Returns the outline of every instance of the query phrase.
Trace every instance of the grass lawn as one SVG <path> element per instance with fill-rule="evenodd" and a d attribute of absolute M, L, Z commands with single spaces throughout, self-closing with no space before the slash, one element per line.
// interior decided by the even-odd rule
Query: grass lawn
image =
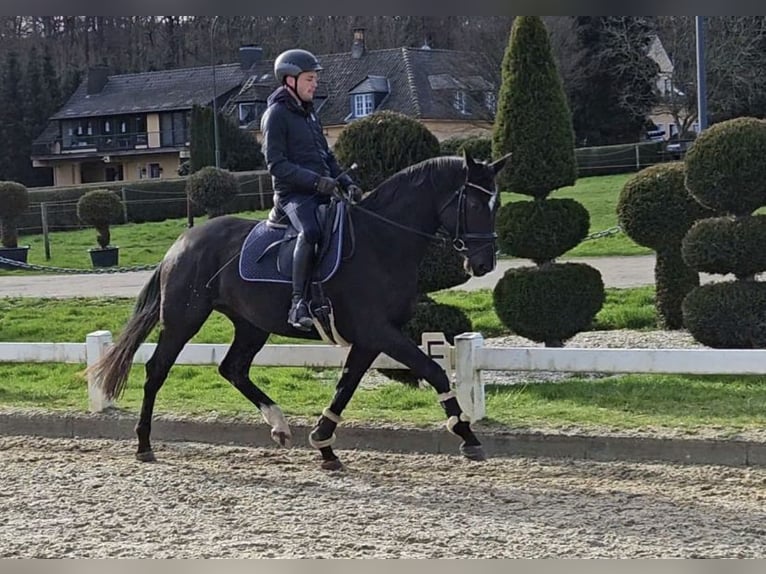
<path fill-rule="evenodd" d="M 574 378 L 559 382 L 487 387 L 487 417 L 481 424 L 491 428 L 608 428 L 617 429 L 663 428 L 686 431 L 691 435 L 703 428 L 714 428 L 725 435 L 766 426 L 766 377 L 722 377 L 629 375 L 587 380 Z M 0 300 L 0 341 L 83 341 L 88 332 L 105 328 L 117 335 L 132 310 L 132 299 L 110 298 L 65 300 L 9 298 Z M 57 364 L 0 364 L 0 405 L 86 411 L 87 395 L 85 382 L 79 375 L 84 366 Z M 221 415 L 259 420 L 252 406 L 218 374 L 215 367 L 175 366 L 158 397 L 157 413 Z M 343 416 L 352 421 L 387 421 L 422 426 L 442 425 L 443 417 L 432 390 L 407 387 L 370 373 Z M 279 402 L 289 417 L 317 417 L 331 398 L 339 374 L 338 369 L 281 368 L 252 368 L 253 381 Z M 632 328 L 653 329 L 656 321 L 652 286 L 635 289 L 609 289 L 606 304 L 598 316 L 593 328 L 606 329 Z M 470 313 L 476 329 L 488 337 L 508 334 L 493 312 L 490 290 L 471 292 L 444 291 L 435 295 L 438 301 L 458 305 Z M 220 343 L 230 341 L 232 331 L 226 319 L 216 313 L 205 325 L 193 342 Z M 125 395 L 118 401 L 120 406 L 137 414 L 142 394 L 143 365 L 133 367 Z M 284 338 L 274 338 L 273 343 L 284 342 Z M 155 342 L 156 332 L 148 339 Z"/>
<path fill-rule="evenodd" d="M 119 266 L 124 267 L 157 264 L 176 238 L 186 229 L 186 218 L 178 218 L 160 222 L 134 223 L 111 226 L 111 244 L 120 247 Z M 616 206 L 620 191 L 625 182 L 632 174 L 582 178 L 573 186 L 554 191 L 551 198 L 574 198 L 585 206 L 591 217 L 590 233 L 607 230 L 617 225 Z M 19 244 L 30 245 L 29 263 L 73 269 L 92 270 L 88 249 L 96 246 L 96 231 L 90 227 L 79 230 L 54 232 L 49 234 L 51 260 L 46 260 L 42 234 L 21 236 Z M 567 253 L 567 257 L 651 254 L 651 250 L 637 245 L 623 233 L 586 241 Z M 502 193 L 503 203 L 530 199 L 517 194 Z M 238 213 L 243 218 L 261 219 L 267 216 L 267 211 Z M 14 273 L 37 273 L 23 270 L 0 270 L 0 275 Z M 196 225 L 202 224 L 207 218 L 199 217 L 194 219 Z"/>

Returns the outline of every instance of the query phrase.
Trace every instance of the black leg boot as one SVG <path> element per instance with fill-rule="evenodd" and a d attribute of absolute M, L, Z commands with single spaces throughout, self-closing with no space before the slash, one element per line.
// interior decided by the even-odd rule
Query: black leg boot
<path fill-rule="evenodd" d="M 314 252 L 314 246 L 304 240 L 303 234 L 300 234 L 296 240 L 293 262 L 292 277 L 293 289 L 291 310 L 288 315 L 288 323 L 293 327 L 302 331 L 311 331 L 313 324 L 304 295 L 312 265 Z"/>

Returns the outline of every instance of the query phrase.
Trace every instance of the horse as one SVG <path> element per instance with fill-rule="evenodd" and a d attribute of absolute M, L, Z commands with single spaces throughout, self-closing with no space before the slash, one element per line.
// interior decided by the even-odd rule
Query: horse
<path fill-rule="evenodd" d="M 418 377 L 431 384 L 446 415 L 448 431 L 462 439 L 458 452 L 470 460 L 486 460 L 483 447 L 471 428 L 471 420 L 461 409 L 444 370 L 401 331 L 414 312 L 417 295 L 417 270 L 430 241 L 451 236 L 453 246 L 463 256 L 466 272 L 477 277 L 492 271 L 496 263 L 495 217 L 500 203 L 494 180 L 508 156 L 490 163 L 476 161 L 468 154 L 460 156 L 441 156 L 416 163 L 387 178 L 357 203 L 346 202 L 349 224 L 343 230 L 344 259 L 338 271 L 322 285 L 332 303 L 338 334 L 351 345 L 331 403 L 325 408 L 310 432 L 309 443 L 321 453 L 323 469 L 336 470 L 344 467 L 332 448 L 341 416 L 364 374 L 381 352 L 408 367 Z M 135 352 L 157 324 L 161 324 L 157 347 L 146 364 L 143 399 L 135 431 L 138 437 L 137 460 L 155 461 L 150 441 L 152 417 L 156 396 L 184 345 L 197 333 L 214 309 L 234 323 L 233 340 L 217 371 L 258 408 L 265 422 L 271 426 L 271 437 L 280 447 L 291 447 L 292 434 L 281 408 L 249 379 L 250 364 L 271 333 L 298 338 L 321 339 L 316 327 L 307 333 L 293 328 L 286 320 L 291 298 L 290 284 L 244 281 L 233 264 L 257 220 L 225 215 L 184 231 L 171 246 L 137 297 L 134 309 L 118 338 L 99 362 L 87 369 L 108 399 L 113 399 L 123 392 Z"/>

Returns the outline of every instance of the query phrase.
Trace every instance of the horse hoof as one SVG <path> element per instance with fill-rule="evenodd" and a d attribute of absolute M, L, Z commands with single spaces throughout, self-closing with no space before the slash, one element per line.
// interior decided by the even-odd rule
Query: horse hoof
<path fill-rule="evenodd" d="M 322 470 L 337 471 L 343 470 L 343 465 L 339 459 L 332 460 L 326 460 L 322 462 L 321 466 Z"/>
<path fill-rule="evenodd" d="M 155 462 L 156 460 L 155 456 L 152 450 L 140 452 L 136 452 L 136 460 L 143 462 Z"/>
<path fill-rule="evenodd" d="M 277 431 L 271 430 L 271 438 L 280 446 L 288 449 L 292 447 L 292 438 L 290 434 L 286 432 L 282 431 Z"/>
<path fill-rule="evenodd" d="M 470 460 L 477 461 L 485 461 L 487 458 L 482 445 L 466 445 L 464 443 L 460 445 L 460 451 L 462 455 L 466 458 Z"/>

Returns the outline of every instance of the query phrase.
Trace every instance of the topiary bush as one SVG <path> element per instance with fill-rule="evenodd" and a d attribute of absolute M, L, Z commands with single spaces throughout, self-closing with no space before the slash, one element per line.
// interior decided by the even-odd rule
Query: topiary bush
<path fill-rule="evenodd" d="M 711 216 L 714 212 L 704 207 L 689 194 L 685 187 L 685 167 L 683 162 L 671 162 L 645 168 L 626 181 L 618 199 L 617 208 L 618 222 L 623 231 L 634 241 L 640 245 L 656 250 L 675 244 L 679 245 L 687 231 L 699 219 Z"/>
<path fill-rule="evenodd" d="M 553 190 L 574 184 L 576 177 L 576 165 L 574 151 L 574 134 L 568 102 L 552 51 L 548 32 L 540 16 L 519 16 L 514 19 L 508 45 L 501 66 L 501 85 L 498 96 L 497 109 L 492 136 L 492 150 L 494 159 L 512 153 L 512 158 L 497 175 L 498 189 L 524 194 L 540 199 L 546 198 Z"/>
<path fill-rule="evenodd" d="M 204 209 L 210 218 L 225 214 L 225 206 L 239 193 L 239 184 L 236 177 L 228 171 L 213 167 L 207 166 L 195 172 L 187 178 L 186 187 L 187 196 L 196 204 Z"/>
<path fill-rule="evenodd" d="M 492 161 L 492 141 L 490 136 L 474 136 L 456 136 L 442 141 L 440 145 L 441 155 L 456 155 L 461 156 L 464 152 L 468 152 L 476 161 Z"/>
<path fill-rule="evenodd" d="M 697 341 L 714 348 L 766 348 L 766 283 L 752 281 L 736 281 L 707 284 L 696 288 L 683 300 L 683 310 L 684 322 Z"/>
<path fill-rule="evenodd" d="M 503 205 L 499 209 L 496 225 L 499 247 L 502 252 L 511 256 L 530 259 L 539 264 L 555 259 L 582 242 L 587 235 L 590 225 L 590 217 L 588 211 L 578 202 L 569 198 L 515 202 Z"/>
<path fill-rule="evenodd" d="M 493 289 L 493 301 L 495 310 L 502 323 L 517 334 L 550 347 L 561 347 L 568 338 L 589 327 L 605 300 L 604 286 L 599 270 L 587 265 L 576 263 L 548 264 L 541 267 L 509 268 Z"/>
<path fill-rule="evenodd" d="M 98 233 L 96 240 L 99 247 L 103 249 L 109 246 L 111 238 L 110 231 L 110 225 L 123 221 L 123 208 L 122 203 L 117 195 L 109 190 L 97 189 L 88 192 L 80 197 L 77 203 L 77 216 L 84 224 L 94 226 Z"/>
<path fill-rule="evenodd" d="M 766 120 L 743 117 L 718 123 L 703 131 L 685 155 L 686 173 L 686 186 L 691 194 L 702 204 L 721 213 L 726 213 L 739 216 L 751 214 L 760 207 L 766 205 L 766 164 L 763 160 L 763 151 L 766 147 Z"/>
<path fill-rule="evenodd" d="M 418 162 L 440 155 L 440 146 L 436 137 L 419 121 L 396 112 L 382 111 L 355 121 L 341 131 L 333 149 L 340 164 L 346 166 L 356 162 L 359 166 L 353 177 L 363 189 L 370 190 L 395 173 Z M 470 278 L 463 266 L 463 259 L 448 243 L 446 246 L 434 243 L 429 248 L 418 270 L 418 291 L 420 298 L 413 318 L 403 329 L 414 341 L 419 343 L 423 332 L 448 332 L 452 323 L 443 307 L 430 311 L 426 309 L 435 302 L 423 296 L 427 293 L 462 284 Z M 384 370 L 387 376 L 405 383 L 411 383 L 416 380 L 409 371 L 397 370 Z M 460 324 L 470 331 L 470 321 L 466 318 Z"/>
<path fill-rule="evenodd" d="M 694 224 L 684 237 L 682 243 L 682 255 L 687 265 L 701 272 L 720 274 L 733 274 L 739 279 L 751 278 L 756 274 L 766 271 L 766 215 L 755 215 L 738 218 L 729 216 L 703 219 Z"/>
<path fill-rule="evenodd" d="M 681 254 L 681 241 L 694 222 L 713 213 L 701 205 L 689 194 L 684 185 L 685 169 L 683 162 L 672 162 L 649 167 L 640 171 L 626 182 L 618 199 L 617 210 L 618 222 L 625 233 L 635 242 L 656 251 L 655 279 L 656 291 L 656 305 L 662 326 L 671 329 L 679 329 L 683 327 L 681 303 L 686 294 L 699 285 L 699 275 L 687 267 Z"/>
<path fill-rule="evenodd" d="M 371 190 L 388 177 L 409 166 L 440 154 L 439 140 L 425 126 L 416 120 L 397 112 L 380 111 L 355 121 L 342 130 L 333 148 L 335 154 L 340 164 L 347 167 L 356 162 L 358 167 L 353 177 L 364 190 Z"/>
<path fill-rule="evenodd" d="M 0 181 L 0 244 L 6 248 L 18 248 L 18 232 L 17 223 L 18 217 L 29 207 L 29 193 L 27 188 L 23 184 L 12 181 Z"/>

